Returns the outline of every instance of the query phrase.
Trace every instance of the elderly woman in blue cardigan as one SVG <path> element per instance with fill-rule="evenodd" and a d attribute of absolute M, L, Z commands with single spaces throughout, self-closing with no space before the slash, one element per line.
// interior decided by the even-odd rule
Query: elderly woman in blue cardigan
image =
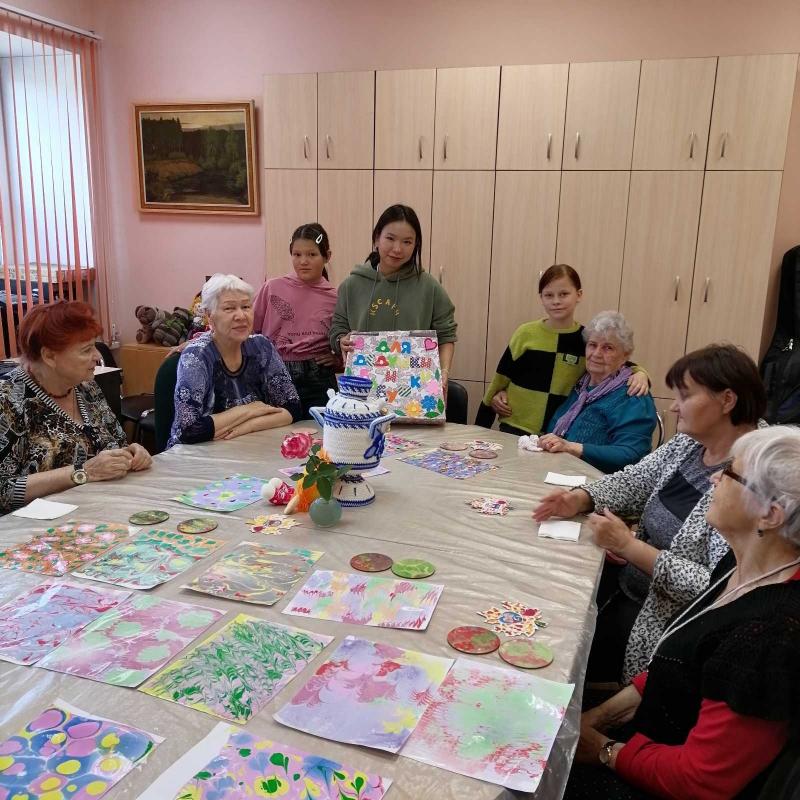
<path fill-rule="evenodd" d="M 602 311 L 584 329 L 586 373 L 575 385 L 567 399 L 556 411 L 548 425 L 548 433 L 539 438 L 539 444 L 546 452 L 566 452 L 584 460 L 604 472 L 613 472 L 638 461 L 650 451 L 653 431 L 657 423 L 655 406 L 650 393 L 640 397 L 627 395 L 627 383 L 632 373 L 629 359 L 634 347 L 632 330 L 622 314 L 614 311 Z"/>

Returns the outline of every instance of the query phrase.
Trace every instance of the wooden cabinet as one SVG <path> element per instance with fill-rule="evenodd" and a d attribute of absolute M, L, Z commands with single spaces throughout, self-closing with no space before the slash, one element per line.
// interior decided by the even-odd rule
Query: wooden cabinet
<path fill-rule="evenodd" d="M 633 327 L 635 338 L 634 360 L 646 368 L 651 378 L 653 395 L 670 396 L 664 380 L 667 370 L 684 352 L 689 311 L 704 173 L 691 171 L 651 171 L 632 173 L 624 254 L 620 310 Z"/>
<path fill-rule="evenodd" d="M 117 360 L 122 371 L 123 382 L 122 391 L 124 396 L 153 393 L 155 376 L 162 363 L 169 353 L 171 348 L 149 343 L 145 344 L 135 343 L 121 345 L 119 349 L 114 351 Z"/>
<path fill-rule="evenodd" d="M 373 167 L 375 75 L 372 71 L 320 73 L 318 77 L 318 164 L 321 169 L 369 169 Z"/>
<path fill-rule="evenodd" d="M 630 172 L 609 171 L 605 172 L 566 172 L 562 175 L 556 256 L 556 262 L 569 264 L 579 272 L 583 289 L 583 298 L 577 309 L 577 318 L 586 323 L 600 310 L 613 310 L 618 309 L 623 256 Z"/>
<path fill-rule="evenodd" d="M 264 173 L 266 248 L 266 278 L 276 277 L 287 274 L 291 268 L 289 245 L 292 233 L 300 225 L 317 220 L 317 170 L 266 169 Z"/>
<path fill-rule="evenodd" d="M 434 164 L 435 169 L 458 170 L 492 170 L 495 165 L 500 74 L 500 67 L 464 68 L 441 69 L 437 71 Z"/>
<path fill-rule="evenodd" d="M 363 262 L 371 250 L 373 196 L 373 175 L 371 170 L 319 170 L 318 175 L 318 211 L 319 221 L 328 232 L 332 253 L 329 272 L 331 282 L 338 284 L 347 277 L 355 264 Z"/>
<path fill-rule="evenodd" d="M 555 262 L 561 176 L 558 172 L 502 172 L 496 175 L 494 221 L 492 241 L 492 264 L 485 380 L 491 381 L 500 358 L 513 332 L 520 324 L 543 316 L 538 295 L 538 283 L 541 273 Z"/>
<path fill-rule="evenodd" d="M 432 170 L 375 170 L 374 182 L 373 225 L 370 231 L 374 228 L 374 223 L 387 207 L 399 203 L 407 205 L 414 209 L 420 221 L 422 232 L 422 263 L 426 270 L 430 270 L 430 242 L 433 174 Z"/>
<path fill-rule="evenodd" d="M 263 105 L 261 119 L 263 130 L 263 165 L 268 168 L 316 168 L 317 161 L 317 73 L 303 74 L 266 75 L 264 79 Z"/>
<path fill-rule="evenodd" d="M 495 172 L 487 171 L 457 172 L 443 171 L 434 173 L 433 208 L 431 243 L 431 273 L 441 280 L 455 306 L 458 335 L 451 378 L 481 382 L 484 377 L 492 232 L 492 218 Z"/>
<path fill-rule="evenodd" d="M 563 136 L 569 64 L 558 65 L 502 66 L 497 149 L 497 170 L 561 170 Z"/>
<path fill-rule="evenodd" d="M 402 70 L 380 71 L 376 72 L 375 103 L 375 169 L 430 169 L 433 165 L 434 123 L 436 84 L 436 69 L 421 70 Z"/>
<path fill-rule="evenodd" d="M 639 61 L 570 64 L 563 161 L 563 170 L 629 170 L 631 166 L 640 65 Z"/>
<path fill-rule="evenodd" d="M 642 61 L 634 145 L 633 166 L 635 170 L 704 170 L 717 58 L 697 58 L 647 61 Z"/>
<path fill-rule="evenodd" d="M 708 170 L 748 170 L 752 169 L 783 170 L 797 65 L 797 54 L 719 57 L 710 133 L 707 166 Z"/>

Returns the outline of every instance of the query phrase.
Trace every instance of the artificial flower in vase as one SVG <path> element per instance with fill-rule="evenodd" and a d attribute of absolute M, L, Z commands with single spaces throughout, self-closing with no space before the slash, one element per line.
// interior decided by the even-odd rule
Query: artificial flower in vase
<path fill-rule="evenodd" d="M 334 525 L 341 519 L 342 508 L 337 499 L 332 497 L 334 483 L 349 471 L 349 467 L 340 467 L 332 463 L 320 444 L 311 446 L 307 452 L 308 458 L 303 467 L 303 471 L 292 475 L 292 480 L 296 481 L 295 495 L 287 506 L 286 513 L 290 514 L 295 511 L 308 511 L 314 523 L 324 528 Z M 297 457 L 298 451 L 293 445 L 286 449 L 292 453 L 289 457 Z"/>

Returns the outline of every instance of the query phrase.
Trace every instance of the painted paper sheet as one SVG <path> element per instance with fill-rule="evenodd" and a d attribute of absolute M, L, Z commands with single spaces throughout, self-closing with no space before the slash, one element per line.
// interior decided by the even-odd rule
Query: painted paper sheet
<path fill-rule="evenodd" d="M 344 374 L 368 378 L 373 382 L 372 395 L 382 399 L 387 409 L 405 422 L 443 423 L 445 419 L 445 406 L 439 357 L 438 339 L 435 331 L 390 331 L 373 333 L 351 332 L 351 342 L 354 349 L 348 353 Z"/>
<path fill-rule="evenodd" d="M 136 766 L 141 764 L 162 739 L 139 729 L 90 714 L 58 700 L 17 733 L 0 744 L 0 797 L 4 800 L 92 800 L 103 796 Z"/>
<path fill-rule="evenodd" d="M 235 474 L 218 481 L 214 481 L 202 487 L 190 490 L 172 498 L 184 504 L 203 509 L 222 512 L 229 512 L 237 510 L 257 502 L 261 497 L 261 490 L 266 481 L 258 478 L 239 474 Z"/>
<path fill-rule="evenodd" d="M 129 537 L 130 531 L 129 526 L 112 523 L 84 523 L 71 521 L 49 528 L 45 532 L 34 536 L 25 542 L 0 549 L 0 567 L 9 568 L 55 576 L 60 576 L 96 558 Z"/>
<path fill-rule="evenodd" d="M 385 435 L 384 444 L 385 445 L 383 455 L 385 457 L 412 450 L 423 448 L 425 445 L 421 442 L 390 433 Z"/>
<path fill-rule="evenodd" d="M 406 580 L 325 570 L 316 570 L 282 612 L 286 614 L 381 627 L 420 630 L 426 629 L 444 586 L 416 580 Z"/>
<path fill-rule="evenodd" d="M 333 637 L 264 621 L 241 613 L 221 630 L 213 634 L 141 687 L 140 691 L 194 708 L 221 718 L 244 723 L 260 711 L 267 702 L 331 641 Z"/>
<path fill-rule="evenodd" d="M 61 644 L 73 633 L 126 599 L 131 592 L 101 587 L 89 586 L 75 582 L 63 581 L 42 584 L 21 595 L 0 608 L 0 659 L 23 665 L 31 665 Z"/>
<path fill-rule="evenodd" d="M 40 667 L 119 686 L 135 687 L 153 674 L 223 616 L 225 612 L 142 594 L 136 594 L 92 622 L 39 662 Z"/>
<path fill-rule="evenodd" d="M 215 563 L 204 573 L 183 588 L 219 597 L 264 605 L 272 605 L 284 596 L 313 566 L 322 557 L 323 552 L 300 548 L 286 549 L 244 541 Z"/>
<path fill-rule="evenodd" d="M 466 457 L 456 452 L 451 452 L 439 449 L 433 449 L 424 452 L 412 454 L 401 458 L 403 462 L 429 470 L 445 476 L 461 480 L 473 477 L 479 474 L 498 469 L 497 466 Z"/>
<path fill-rule="evenodd" d="M 168 581 L 192 567 L 196 562 L 219 548 L 225 542 L 199 536 L 156 530 L 137 534 L 134 538 L 74 572 L 76 576 L 135 589 L 149 589 Z"/>
<path fill-rule="evenodd" d="M 402 754 L 421 762 L 520 791 L 533 792 L 537 787 L 573 692 L 573 685 L 558 683 L 481 661 L 458 659 L 437 691 Z"/>
<path fill-rule="evenodd" d="M 284 800 L 381 800 L 391 784 L 391 780 L 239 729 L 226 723 L 219 723 L 207 736 L 164 772 L 137 800 L 241 800 L 245 798 L 280 798 Z M 348 759 L 358 764 L 359 754 L 354 753 Z"/>

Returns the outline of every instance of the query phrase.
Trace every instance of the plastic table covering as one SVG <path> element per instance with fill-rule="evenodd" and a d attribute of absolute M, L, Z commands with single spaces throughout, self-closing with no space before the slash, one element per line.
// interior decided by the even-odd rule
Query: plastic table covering
<path fill-rule="evenodd" d="M 578 736 L 583 679 L 595 622 L 594 595 L 603 557 L 584 525 L 578 543 L 540 538 L 530 512 L 539 499 L 554 488 L 542 482 L 548 471 L 599 476 L 596 469 L 569 455 L 517 451 L 517 437 L 477 427 L 448 424 L 444 426 L 394 426 L 393 433 L 434 447 L 443 442 L 489 439 L 505 446 L 490 463 L 500 468 L 460 481 L 399 461 L 406 453 L 385 457 L 381 464 L 392 471 L 369 479 L 377 495 L 374 504 L 363 509 L 345 510 L 340 524 L 329 529 L 316 528 L 306 513 L 296 516 L 303 523 L 277 536 L 251 533 L 244 521 L 259 514 L 280 513 L 282 509 L 262 501 L 227 515 L 193 508 L 169 499 L 176 494 L 237 472 L 267 479 L 278 475 L 277 470 L 297 463 L 283 459 L 278 448 L 288 429 L 255 433 L 234 441 L 177 447 L 155 457 L 152 469 L 115 482 L 92 483 L 51 497 L 80 506 L 75 513 L 47 523 L 7 515 L 0 520 L 0 541 L 5 545 L 27 539 L 32 533 L 69 520 L 124 523 L 137 510 L 156 508 L 170 512 L 170 520 L 150 527 L 174 531 L 179 521 L 195 516 L 216 517 L 220 526 L 208 536 L 225 540 L 226 545 L 179 577 L 153 590 L 157 595 L 221 609 L 228 613 L 203 636 L 223 626 L 238 612 L 335 636 L 335 640 L 246 725 L 246 730 L 393 779 L 388 799 L 485 800 L 518 796 L 561 798 Z M 538 606 L 549 625 L 535 635 L 554 649 L 555 661 L 533 674 L 556 681 L 575 683 L 575 692 L 537 791 L 532 795 L 513 794 L 503 788 L 382 751 L 333 742 L 285 727 L 273 720 L 271 714 L 287 702 L 347 634 L 447 657 L 477 658 L 514 670 L 495 654 L 470 657 L 450 649 L 445 637 L 453 626 L 484 623 L 476 613 L 506 600 Z M 446 586 L 427 631 L 406 631 L 294 617 L 280 613 L 297 591 L 293 590 L 271 608 L 231 601 L 180 589 L 240 541 L 263 541 L 324 551 L 317 568 L 350 571 L 349 558 L 363 551 L 383 552 L 394 558 L 426 558 L 438 568 L 429 580 Z M 58 697 L 87 711 L 142 728 L 165 738 L 148 759 L 108 793 L 109 800 L 134 800 L 155 778 L 209 732 L 219 719 L 142 693 L 46 670 L 0 662 L 0 740 L 12 734 Z M 41 575 L 3 569 L 0 573 L 0 604 L 48 578 Z M 507 498 L 514 507 L 506 517 L 481 515 L 466 504 L 482 494 Z M 305 421 L 292 427 L 309 429 Z"/>

